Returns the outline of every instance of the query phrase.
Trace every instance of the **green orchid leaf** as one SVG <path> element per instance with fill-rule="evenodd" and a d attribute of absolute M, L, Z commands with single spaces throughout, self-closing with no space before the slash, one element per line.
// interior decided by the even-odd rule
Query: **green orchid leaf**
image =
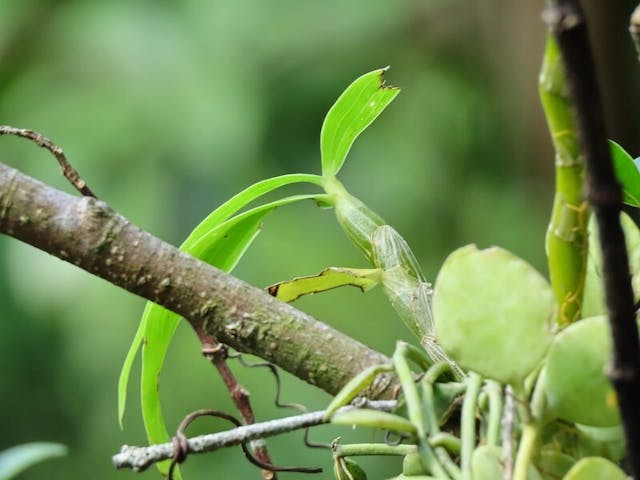
<path fill-rule="evenodd" d="M 181 246 L 184 251 L 188 251 L 192 244 L 200 241 L 201 238 L 218 225 L 258 198 L 278 188 L 295 183 L 308 183 L 323 187 L 325 180 L 321 176 L 309 174 L 289 174 L 267 179 L 256 183 L 248 187 L 231 198 L 217 208 L 200 223 L 192 232 Z M 321 201 L 321 196 L 317 199 Z"/>
<path fill-rule="evenodd" d="M 604 479 L 611 480 L 624 480 L 628 478 L 624 471 L 615 464 L 605 458 L 597 457 L 588 457 L 582 459 L 575 464 L 563 478 L 563 480 L 600 480 Z"/>
<path fill-rule="evenodd" d="M 207 259 L 207 248 L 217 249 L 221 240 L 220 235 L 224 230 L 216 231 L 216 227 L 227 220 L 241 209 L 258 198 L 278 188 L 296 183 L 309 183 L 320 186 L 324 185 L 324 179 L 318 175 L 298 174 L 291 174 L 270 178 L 256 183 L 248 187 L 225 202 L 208 215 L 191 233 L 179 249 L 229 272 L 238 261 L 257 233 L 257 229 L 249 231 L 256 232 L 246 237 L 245 241 L 235 243 L 235 253 L 230 252 L 234 249 L 234 243 L 228 239 L 224 242 L 228 251 L 226 259 L 223 251 L 218 252 L 215 259 Z M 165 316 L 174 314 L 163 313 L 159 310 L 148 311 L 151 307 L 147 306 L 123 364 L 118 383 L 118 418 L 122 429 L 127 395 L 127 390 L 134 361 L 142 343 L 149 315 Z M 322 196 L 318 195 L 315 200 L 321 200 Z M 170 325 L 169 320 L 162 323 Z M 170 336 L 174 331 L 166 332 Z"/>
<path fill-rule="evenodd" d="M 201 243 L 201 249 L 206 250 L 204 238 L 218 226 L 247 205 L 258 198 L 278 188 L 297 183 L 309 183 L 320 186 L 324 185 L 324 178 L 318 175 L 300 174 L 291 174 L 271 178 L 255 183 L 232 197 L 209 214 L 191 233 L 179 248 L 202 260 L 207 261 L 204 257 L 197 254 L 192 248 L 194 244 Z M 129 378 L 134 361 L 143 340 L 143 333 L 146 327 L 146 315 L 144 314 L 130 347 L 121 370 L 118 385 L 118 418 L 122 429 L 123 422 Z M 244 251 L 243 249 L 240 255 L 231 260 L 232 265 L 226 269 L 219 265 L 215 265 L 223 270 L 230 271 L 238 260 Z M 224 255 L 219 255 L 220 259 Z M 242 243 L 237 245 L 241 247 Z"/>
<path fill-rule="evenodd" d="M 556 336 L 548 353 L 545 365 L 546 372 L 545 387 L 550 412 L 558 418 L 593 427 L 608 427 L 618 425 L 620 420 L 615 391 L 606 376 L 605 369 L 610 353 L 610 342 L 606 315 L 582 320 L 566 328 Z"/>
<path fill-rule="evenodd" d="M 605 304 L 602 274 L 602 259 L 596 221 L 592 218 L 589 224 L 589 255 L 585 280 L 583 307 L 583 317 L 589 317 L 606 314 L 607 312 Z M 624 232 L 628 255 L 630 272 L 632 276 L 632 285 L 635 298 L 640 298 L 640 230 L 633 220 L 625 213 L 621 211 L 620 220 Z"/>
<path fill-rule="evenodd" d="M 141 404 L 144 424 L 150 444 L 168 441 L 169 437 L 162 415 L 159 396 L 159 376 L 170 341 L 180 320 L 180 316 L 150 302 L 145 309 L 141 323 L 142 334 L 136 334 L 135 340 L 142 344 Z M 198 229 L 199 239 L 188 238 L 188 249 L 183 245 L 182 249 L 224 271 L 232 270 L 258 233 L 264 217 L 280 206 L 306 199 L 317 199 L 317 194 L 291 196 L 260 206 L 242 213 L 206 231 Z M 127 378 L 123 381 L 121 375 L 120 394 L 125 395 Z M 168 462 L 157 463 L 161 472 L 166 473 Z"/>
<path fill-rule="evenodd" d="M 530 372 L 539 364 L 553 337 L 552 330 L 556 313 L 556 305 L 553 293 L 547 281 L 529 264 L 505 250 L 495 247 L 480 251 L 473 244 L 454 251 L 445 261 L 436 281 L 433 300 L 433 309 L 436 337 L 447 354 L 463 368 L 474 371 L 505 384 L 519 385 Z"/>
<path fill-rule="evenodd" d="M 15 446 L 2 451 L 0 451 L 0 479 L 4 479 L 8 480 L 15 477 L 30 467 L 45 460 L 65 456 L 67 453 L 67 447 L 61 444 L 46 442 L 33 442 Z"/>
<path fill-rule="evenodd" d="M 269 294 L 284 302 L 291 302 L 305 295 L 309 295 L 344 286 L 354 286 L 359 288 L 364 292 L 368 291 L 379 283 L 381 272 L 379 269 L 362 269 L 339 267 L 329 267 L 316 275 L 299 277 L 272 285 L 266 288 Z"/>
<path fill-rule="evenodd" d="M 349 151 L 355 140 L 391 102 L 399 92 L 399 88 L 387 86 L 383 80 L 383 75 L 389 68 L 378 69 L 363 75 L 354 81 L 342 94 L 330 109 L 325 118 L 321 131 L 321 159 L 323 176 L 335 176 L 342 166 Z"/>
<path fill-rule="evenodd" d="M 622 187 L 623 193 L 623 202 L 634 207 L 640 207 L 640 172 L 633 158 L 616 142 L 609 140 L 610 151 L 616 176 Z"/>

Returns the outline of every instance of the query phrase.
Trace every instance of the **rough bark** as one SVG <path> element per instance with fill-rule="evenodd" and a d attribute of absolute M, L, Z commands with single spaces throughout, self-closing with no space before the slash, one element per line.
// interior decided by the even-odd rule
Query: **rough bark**
<path fill-rule="evenodd" d="M 190 256 L 135 226 L 102 201 L 87 197 L 76 197 L 55 189 L 0 163 L 0 232 L 14 237 L 75 265 L 118 286 L 159 304 L 181 315 L 197 330 L 204 331 L 239 351 L 256 355 L 274 363 L 298 377 L 332 394 L 337 393 L 348 380 L 368 366 L 391 362 L 388 358 L 287 304 L 280 302 L 263 291 Z M 380 377 L 368 394 L 369 398 L 378 398 L 390 395 L 390 377 Z"/>

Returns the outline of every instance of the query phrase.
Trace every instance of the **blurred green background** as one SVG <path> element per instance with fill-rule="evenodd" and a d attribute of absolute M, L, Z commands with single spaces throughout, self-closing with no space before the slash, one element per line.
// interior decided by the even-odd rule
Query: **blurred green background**
<path fill-rule="evenodd" d="M 543 1 L 304 1 L 278 0 L 88 1 L 0 0 L 0 123 L 39 130 L 59 144 L 96 193 L 133 222 L 164 239 L 178 245 L 202 217 L 235 192 L 262 178 L 292 172 L 319 172 L 319 132 L 323 116 L 342 90 L 360 74 L 390 64 L 387 81 L 404 89 L 394 103 L 356 143 L 340 176 L 348 188 L 397 228 L 412 246 L 430 280 L 449 251 L 469 242 L 507 247 L 546 273 L 543 242 L 553 184 L 552 153 L 537 96 L 537 75 L 545 32 L 539 17 Z M 145 444 L 138 410 L 137 377 L 133 379 L 124 433 L 116 419 L 116 382 L 123 359 L 138 322 L 144 301 L 11 238 L 0 237 L 0 449 L 26 441 L 45 440 L 68 444 L 71 455 L 33 467 L 21 478 L 133 478 L 141 475 L 113 470 L 109 458 L 123 444 Z M 263 232 L 234 273 L 259 287 L 297 275 L 314 273 L 329 265 L 363 266 L 365 261 L 339 230 L 332 214 L 309 203 L 281 209 L 266 220 Z M 612 137 L 636 156 L 640 150 L 638 69 L 626 25 L 634 2 L 587 2 Z M 173 429 L 186 413 L 199 408 L 234 410 L 213 368 L 202 359 L 195 336 L 183 326 L 172 345 L 161 384 L 168 426 Z M 396 339 L 412 339 L 378 290 L 363 295 L 349 288 L 301 300 L 298 306 L 384 353 L 391 354 Z M 52 157 L 22 139 L 0 138 L 0 160 L 69 192 Z M 190 458 L 183 468 L 186 478 L 261 478 L 237 448 Z M 268 441 L 275 463 L 330 466 L 329 452 L 305 449 L 299 432 Z M 289 415 L 273 406 L 274 384 L 269 373 L 233 367 L 252 394 L 258 419 Z M 315 409 L 326 406 L 329 396 L 285 374 L 283 397 Z M 311 433 L 315 441 L 382 439 L 381 433 L 323 427 Z M 363 460 L 373 479 L 396 474 L 399 460 Z M 189 431 L 196 434 L 228 426 L 204 419 Z M 152 468 L 142 478 L 159 476 Z M 281 478 L 299 478 L 301 474 L 282 474 Z M 315 478 L 331 478 L 330 470 Z"/>

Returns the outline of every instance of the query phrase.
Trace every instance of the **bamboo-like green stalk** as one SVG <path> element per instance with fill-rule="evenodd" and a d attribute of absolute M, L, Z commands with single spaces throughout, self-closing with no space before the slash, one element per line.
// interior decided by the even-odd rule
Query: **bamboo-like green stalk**
<path fill-rule="evenodd" d="M 540 96 L 555 150 L 555 169 L 556 179 L 553 209 L 546 237 L 546 247 L 551 284 L 559 306 L 557 322 L 563 327 L 580 319 L 587 261 L 588 237 L 587 230 L 589 211 L 583 190 L 584 180 L 584 165 L 579 143 L 578 135 L 564 71 L 555 41 L 549 35 L 547 39 L 543 63 L 539 81 Z"/>

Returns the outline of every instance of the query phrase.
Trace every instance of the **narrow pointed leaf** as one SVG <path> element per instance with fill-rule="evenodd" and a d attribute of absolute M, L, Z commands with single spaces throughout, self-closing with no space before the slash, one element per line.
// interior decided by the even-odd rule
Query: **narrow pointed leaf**
<path fill-rule="evenodd" d="M 0 451 L 0 479 L 10 479 L 15 477 L 28 468 L 47 459 L 65 456 L 67 453 L 67 447 L 61 444 L 46 442 L 33 442 L 15 446 L 2 451 Z"/>
<path fill-rule="evenodd" d="M 212 232 L 218 226 L 244 207 L 261 196 L 283 186 L 295 183 L 309 183 L 320 186 L 324 185 L 324 179 L 318 175 L 302 174 L 290 174 L 271 178 L 255 183 L 237 194 L 217 208 L 202 221 L 192 232 L 180 248 L 198 258 L 209 261 L 201 255 L 206 255 L 206 247 L 207 241 L 213 249 L 212 240 L 206 241 L 207 235 L 217 236 Z M 126 396 L 130 374 L 136 355 L 140 348 L 143 340 L 147 315 L 143 314 L 142 319 L 128 352 L 120 374 L 118 386 L 118 416 L 121 428 L 123 427 L 123 418 L 126 405 Z M 237 262 L 244 251 L 242 241 L 237 246 L 242 250 L 232 263 Z M 195 243 L 201 243 L 200 248 L 202 253 L 198 254 L 192 247 Z M 244 247 L 245 249 L 254 237 L 247 238 L 248 242 Z M 215 265 L 224 270 L 221 265 Z"/>
<path fill-rule="evenodd" d="M 159 377 L 170 341 L 181 317 L 151 302 L 149 307 L 145 310 L 146 322 L 142 352 L 141 399 L 144 426 L 150 443 L 159 443 L 168 441 L 169 437 L 162 414 L 159 395 Z M 315 198 L 317 195 L 299 195 L 278 200 L 250 210 L 228 220 L 205 234 L 190 246 L 189 253 L 225 271 L 232 270 L 258 233 L 264 217 L 280 206 L 302 200 Z M 167 468 L 166 463 L 160 469 Z"/>
<path fill-rule="evenodd" d="M 369 290 L 379 283 L 381 271 L 378 269 L 362 269 L 339 267 L 329 267 L 316 275 L 299 277 L 272 285 L 266 288 L 269 294 L 284 302 L 291 302 L 303 296 L 317 293 L 344 286 L 354 286 L 359 288 L 364 292 Z"/>
<path fill-rule="evenodd" d="M 390 103 L 399 92 L 399 88 L 384 85 L 383 75 L 389 68 L 385 67 L 368 73 L 355 80 L 342 94 L 328 112 L 323 124 L 321 132 L 321 149 L 322 171 L 324 176 L 334 176 L 340 169 L 354 141 L 375 119 Z"/>
<path fill-rule="evenodd" d="M 159 376 L 170 341 L 181 317 L 149 301 L 145 309 L 141 323 L 141 333 L 137 333 L 126 364 L 127 371 L 123 370 L 119 387 L 121 414 L 124 408 L 124 397 L 133 357 L 137 349 L 142 345 L 141 403 L 144 424 L 150 444 L 168 441 L 169 437 L 162 415 L 159 396 Z M 192 234 L 183 245 L 181 249 L 225 271 L 229 271 L 233 269 L 259 231 L 263 218 L 279 206 L 307 199 L 315 199 L 320 195 L 313 194 L 288 197 L 251 209 L 221 223 L 216 223 L 215 212 L 202 222 L 195 231 L 199 236 Z M 168 466 L 166 461 L 157 465 L 161 472 L 166 473 Z M 203 223 L 210 229 L 205 230 Z"/>
<path fill-rule="evenodd" d="M 613 163 L 617 179 L 621 184 L 623 192 L 623 202 L 634 207 L 640 207 L 640 172 L 634 160 L 620 145 L 613 141 L 609 140 L 609 144 L 612 156 Z"/>
<path fill-rule="evenodd" d="M 583 316 L 588 317 L 606 314 L 602 273 L 602 264 L 601 249 L 595 220 L 591 219 L 589 226 L 589 251 L 584 291 Z M 632 285 L 635 298 L 640 298 L 640 230 L 631 217 L 621 211 L 620 220 L 624 232 L 629 262 L 629 268 L 632 275 Z"/>
<path fill-rule="evenodd" d="M 197 242 L 208 232 L 213 228 L 229 218 L 251 202 L 264 195 L 278 188 L 295 183 L 309 183 L 322 187 L 324 184 L 324 179 L 318 175 L 306 174 L 288 174 L 263 180 L 252 185 L 237 194 L 217 208 L 200 223 L 192 232 L 182 245 L 181 249 L 187 251 L 193 243 Z"/>

